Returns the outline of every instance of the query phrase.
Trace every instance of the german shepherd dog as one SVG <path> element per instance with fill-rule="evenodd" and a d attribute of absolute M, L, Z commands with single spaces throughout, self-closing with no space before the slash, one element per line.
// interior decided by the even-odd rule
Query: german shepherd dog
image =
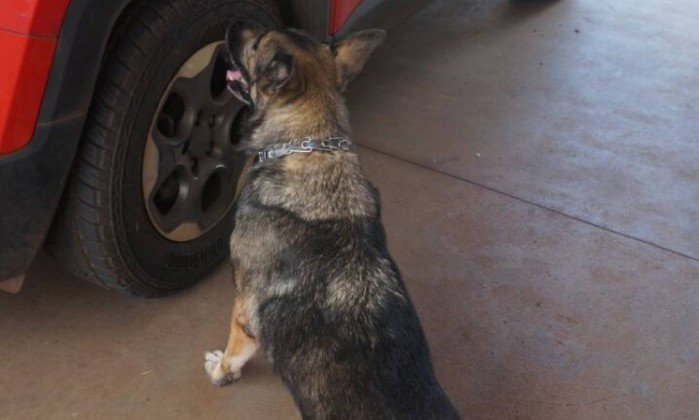
<path fill-rule="evenodd" d="M 221 387 L 239 378 L 244 365 L 260 346 L 291 392 L 304 419 L 450 419 L 459 417 L 435 377 L 424 333 L 397 268 L 389 254 L 381 221 L 378 192 L 362 174 L 356 154 L 347 148 L 350 130 L 347 109 L 341 94 L 348 82 L 358 75 L 371 53 L 385 40 L 385 32 L 378 30 L 362 31 L 332 45 L 323 44 L 296 30 L 272 30 L 235 24 L 229 28 L 227 38 L 233 69 L 228 72 L 228 84 L 233 93 L 249 105 L 244 146 L 252 155 L 285 144 L 298 152 L 304 139 L 318 145 L 322 139 L 343 139 L 345 147 L 330 147 L 305 153 L 290 153 L 271 160 L 258 157 L 242 187 L 235 212 L 235 228 L 230 243 L 233 271 L 237 292 L 233 305 L 230 335 L 225 351 L 206 352 L 205 369 L 212 383 Z"/>

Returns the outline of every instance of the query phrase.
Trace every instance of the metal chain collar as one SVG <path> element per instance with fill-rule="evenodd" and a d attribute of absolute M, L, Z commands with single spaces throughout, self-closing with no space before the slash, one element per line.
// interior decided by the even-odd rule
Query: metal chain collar
<path fill-rule="evenodd" d="M 323 139 L 317 139 L 307 138 L 300 142 L 296 141 L 291 141 L 284 143 L 273 145 L 258 152 L 257 163 L 263 163 L 278 159 L 287 155 L 295 153 L 309 153 L 315 151 L 347 151 L 351 150 L 352 143 L 347 137 L 328 137 Z"/>

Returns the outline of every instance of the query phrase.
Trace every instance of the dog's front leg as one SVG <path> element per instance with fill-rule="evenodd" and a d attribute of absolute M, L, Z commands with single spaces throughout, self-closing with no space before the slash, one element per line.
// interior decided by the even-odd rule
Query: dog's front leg
<path fill-rule="evenodd" d="M 249 322 L 247 314 L 248 307 L 246 299 L 239 293 L 234 302 L 231 323 L 231 328 L 227 346 L 224 353 L 218 350 L 205 353 L 205 369 L 210 380 L 215 386 L 224 386 L 240 378 L 242 368 L 246 363 L 255 353 L 258 347 L 258 343 L 252 335 L 247 329 Z"/>

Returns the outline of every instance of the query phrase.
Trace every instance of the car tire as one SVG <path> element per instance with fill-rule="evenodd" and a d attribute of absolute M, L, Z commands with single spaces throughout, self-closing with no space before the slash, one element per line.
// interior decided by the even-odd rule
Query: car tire
<path fill-rule="evenodd" d="M 58 212 L 46 244 L 46 249 L 73 273 L 79 277 L 115 291 L 138 296 L 155 297 L 186 287 L 206 276 L 229 252 L 228 242 L 233 226 L 233 204 L 223 210 L 223 216 L 198 236 L 185 240 L 174 240 L 163 234 L 149 216 L 143 182 L 144 149 L 156 117 L 161 108 L 163 96 L 178 70 L 196 51 L 224 39 L 227 26 L 235 20 L 250 20 L 267 27 L 277 26 L 280 22 L 278 11 L 272 2 L 259 0 L 156 0 L 142 3 L 128 12 L 127 18 L 120 19 L 108 48 L 83 133 L 79 150 Z"/>

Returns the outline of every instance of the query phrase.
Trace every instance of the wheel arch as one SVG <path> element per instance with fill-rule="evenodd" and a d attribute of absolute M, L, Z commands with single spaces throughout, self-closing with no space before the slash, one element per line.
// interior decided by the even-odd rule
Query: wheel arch
<path fill-rule="evenodd" d="M 148 0 L 112 0 L 108 2 L 101 0 L 72 0 L 67 10 L 61 30 L 57 47 L 39 115 L 39 124 L 79 116 L 85 116 L 89 107 L 104 60 L 109 50 L 119 38 L 121 28 L 125 27 L 129 20 L 137 16 L 137 11 Z M 267 0 L 282 11 L 286 10 L 284 0 Z"/>
<path fill-rule="evenodd" d="M 0 280 L 23 278 L 24 273 L 44 241 L 52 223 L 75 156 L 100 69 L 107 42 L 117 20 L 132 0 L 116 0 L 105 2 L 98 0 L 72 0 L 64 15 L 32 138 L 26 146 L 15 152 L 0 157 L 0 213 L 4 216 L 0 221 Z"/>

